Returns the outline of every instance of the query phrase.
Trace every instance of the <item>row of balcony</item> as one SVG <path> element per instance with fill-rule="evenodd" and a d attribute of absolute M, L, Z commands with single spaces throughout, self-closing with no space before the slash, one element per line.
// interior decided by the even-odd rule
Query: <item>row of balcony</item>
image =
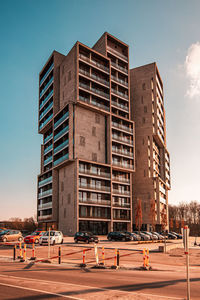
<path fill-rule="evenodd" d="M 112 105 L 120 108 L 126 111 L 127 113 L 129 111 L 129 107 L 114 101 L 111 101 L 111 103 Z"/>
<path fill-rule="evenodd" d="M 53 95 L 53 89 L 44 99 L 41 103 L 40 105 L 40 109 L 44 106 Z"/>
<path fill-rule="evenodd" d="M 80 68 L 79 67 L 79 72 L 84 75 L 86 75 L 86 76 L 95 80 L 102 83 L 107 86 L 109 87 L 110 86 L 110 82 L 102 78 L 91 73 L 91 74 L 88 72 Z"/>
<path fill-rule="evenodd" d="M 40 187 L 46 184 L 48 184 L 52 182 L 52 176 L 51 176 L 47 178 L 42 180 L 38 183 L 39 188 Z"/>
<path fill-rule="evenodd" d="M 56 123 L 55 121 L 54 128 L 55 129 L 63 122 L 69 117 L 69 112 L 66 112 Z"/>
<path fill-rule="evenodd" d="M 113 189 L 112 192 L 114 194 L 126 195 L 130 196 L 130 191 L 119 189 Z"/>
<path fill-rule="evenodd" d="M 52 207 L 52 202 L 48 202 L 48 203 L 38 205 L 38 210 L 49 209 L 53 208 Z"/>
<path fill-rule="evenodd" d="M 51 133 L 51 134 L 47 136 L 44 140 L 44 144 L 48 142 L 48 141 L 52 139 L 53 135 L 53 133 Z"/>
<path fill-rule="evenodd" d="M 53 117 L 53 112 L 39 127 L 40 131 Z"/>
<path fill-rule="evenodd" d="M 102 172 L 96 173 L 92 172 L 92 170 L 86 169 L 88 170 L 84 169 L 80 169 L 79 167 L 79 173 L 92 175 L 93 176 L 103 177 L 110 178 L 110 173 L 104 172 L 100 171 Z"/>
<path fill-rule="evenodd" d="M 128 169 L 133 169 L 134 167 L 134 166 L 125 162 L 113 161 L 112 162 L 113 165 Z"/>
<path fill-rule="evenodd" d="M 125 81 L 121 79 L 116 77 L 117 76 L 111 75 L 111 79 L 127 87 L 128 87 L 128 82 Z"/>
<path fill-rule="evenodd" d="M 88 85 L 81 82 L 79 82 L 79 87 L 81 87 L 89 91 L 93 92 L 93 93 L 101 96 L 107 99 L 110 99 L 110 95 L 109 94 L 102 91 L 98 89 L 96 89 L 92 87 L 91 87 Z"/>
<path fill-rule="evenodd" d="M 48 190 L 40 192 L 38 195 L 39 198 L 42 198 L 43 197 L 52 195 L 52 189 L 48 189 Z"/>
<path fill-rule="evenodd" d="M 123 136 L 120 136 L 116 134 L 112 134 L 112 139 L 119 141 L 121 141 L 127 144 L 133 145 L 133 141 Z"/>
<path fill-rule="evenodd" d="M 48 113 L 53 106 L 53 100 L 44 111 L 40 114 L 39 119 L 40 120 Z"/>
<path fill-rule="evenodd" d="M 133 153 L 128 151 L 124 149 L 114 148 L 112 148 L 112 152 L 123 155 L 128 156 L 132 158 L 133 158 Z"/>
<path fill-rule="evenodd" d="M 114 181 L 121 182 L 130 183 L 130 179 L 124 177 L 118 176 L 114 176 L 113 174 L 112 179 Z"/>
<path fill-rule="evenodd" d="M 52 63 L 48 70 L 46 72 L 43 76 L 40 81 L 40 87 L 42 84 L 50 73 L 51 71 L 54 67 L 54 63 Z"/>
<path fill-rule="evenodd" d="M 40 98 L 44 95 L 45 91 L 49 88 L 52 83 L 53 83 L 54 77 L 52 77 L 42 90 L 40 93 Z"/>
<path fill-rule="evenodd" d="M 116 128 L 123 129 L 121 130 L 127 131 L 132 133 L 133 131 L 134 130 L 130 127 L 120 124 L 116 122 L 113 122 L 112 120 L 112 126 Z"/>
<path fill-rule="evenodd" d="M 68 139 L 61 144 L 55 148 L 54 149 L 54 154 L 55 154 L 67 147 L 69 144 L 69 140 Z"/>
<path fill-rule="evenodd" d="M 40 221 L 47 220 L 51 220 L 52 218 L 52 214 L 48 214 L 50 215 L 46 215 L 38 216 L 38 220 Z"/>
<path fill-rule="evenodd" d="M 64 127 L 59 133 L 57 133 L 54 137 L 54 143 L 56 141 L 66 133 L 69 131 L 69 126 Z"/>
<path fill-rule="evenodd" d="M 116 50 L 108 46 L 107 45 L 107 50 L 110 52 L 115 54 L 127 62 L 128 62 L 128 57 L 124 55 Z"/>
<path fill-rule="evenodd" d="M 45 166 L 53 161 L 53 157 L 51 156 L 45 160 L 44 161 L 44 166 Z"/>
<path fill-rule="evenodd" d="M 84 205 L 88 204 L 89 205 L 98 205 L 107 206 L 111 207 L 111 201 L 109 200 L 101 200 L 93 199 L 95 200 L 89 199 L 87 199 L 79 198 L 79 203 Z M 113 203 L 113 207 L 128 208 L 130 208 L 130 203 L 114 202 Z"/>
<path fill-rule="evenodd" d="M 121 71 L 127 74 L 128 74 L 128 69 L 121 66 L 111 61 L 111 66 L 112 66 Z"/>
<path fill-rule="evenodd" d="M 83 60 L 88 62 L 93 65 L 101 69 L 102 70 L 107 71 L 105 72 L 109 73 L 109 68 L 98 62 L 92 59 L 91 59 L 88 57 L 82 54 L 79 54 L 79 58 L 83 59 Z"/>
<path fill-rule="evenodd" d="M 54 163 L 54 167 L 55 166 L 68 159 L 69 158 L 69 154 L 65 154 L 65 155 L 58 159 L 54 161 L 53 165 Z"/>
<path fill-rule="evenodd" d="M 111 88 L 111 92 L 123 98 L 128 99 L 129 99 L 128 95 L 119 91 L 115 89 Z"/>
<path fill-rule="evenodd" d="M 46 154 L 53 149 L 53 145 L 52 144 L 48 146 L 44 151 L 44 156 Z"/>
<path fill-rule="evenodd" d="M 110 194 L 110 188 L 109 186 L 105 186 L 101 185 L 97 186 L 90 184 L 81 184 L 80 182 L 79 188 L 94 190 L 109 192 Z"/>
<path fill-rule="evenodd" d="M 90 102 L 90 99 L 86 97 L 84 97 L 80 95 L 79 96 L 79 100 L 83 101 L 89 104 L 104 110 L 109 111 L 110 111 L 110 107 L 104 105 L 100 103 L 96 102 L 96 100 L 92 99 Z"/>

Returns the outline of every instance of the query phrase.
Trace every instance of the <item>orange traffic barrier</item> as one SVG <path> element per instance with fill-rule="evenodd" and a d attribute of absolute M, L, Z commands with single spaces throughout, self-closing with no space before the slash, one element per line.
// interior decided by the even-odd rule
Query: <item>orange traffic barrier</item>
<path fill-rule="evenodd" d="M 143 266 L 145 269 L 146 265 L 146 249 L 143 249 Z"/>
<path fill-rule="evenodd" d="M 32 257 L 29 259 L 34 260 L 36 259 L 35 254 L 35 244 L 33 242 L 32 247 Z"/>
<path fill-rule="evenodd" d="M 85 250 L 83 250 L 83 263 L 85 266 L 85 259 L 86 257 Z"/>
<path fill-rule="evenodd" d="M 117 249 L 115 249 L 114 263 L 114 266 L 117 267 Z"/>
<path fill-rule="evenodd" d="M 104 245 L 102 248 L 102 260 L 104 266 L 105 264 L 105 254 Z"/>

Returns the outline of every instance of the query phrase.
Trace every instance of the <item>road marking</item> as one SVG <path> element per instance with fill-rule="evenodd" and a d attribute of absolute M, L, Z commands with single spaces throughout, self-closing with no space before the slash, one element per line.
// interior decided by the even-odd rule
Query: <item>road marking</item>
<path fill-rule="evenodd" d="M 79 298 L 78 298 L 71 296 L 66 296 L 62 294 L 50 292 L 45 291 L 36 289 L 33 289 L 31 288 L 18 286 L 4 283 L 0 283 L 0 285 L 6 286 L 14 288 L 29 290 L 31 291 L 38 292 L 46 294 L 55 295 L 53 296 L 58 296 L 70 299 L 79 300 L 83 300 L 85 299 Z"/>
<path fill-rule="evenodd" d="M 173 299 L 184 300 L 184 298 L 173 297 L 169 296 L 163 296 L 158 294 L 154 294 L 148 293 L 150 294 L 144 293 L 140 293 L 132 292 L 124 290 L 120 290 L 114 289 L 104 288 L 92 286 L 82 285 L 70 283 L 62 282 L 51 281 L 45 280 L 41 280 L 30 278 L 19 277 L 10 275 L 4 275 L 0 274 L 0 277 L 8 278 L 19 279 L 27 280 L 41 283 L 45 283 L 52 284 L 52 283 L 57 284 L 62 284 L 79 287 L 84 288 L 88 288 L 98 290 L 116 292 L 127 293 L 133 295 L 147 296 L 158 297 L 165 299 Z M 82 299 L 80 298 L 73 298 L 76 299 Z"/>

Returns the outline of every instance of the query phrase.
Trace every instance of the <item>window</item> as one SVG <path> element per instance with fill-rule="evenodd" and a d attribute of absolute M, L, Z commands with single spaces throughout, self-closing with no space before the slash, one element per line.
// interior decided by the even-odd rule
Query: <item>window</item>
<path fill-rule="evenodd" d="M 98 145 L 98 150 L 101 150 L 101 145 L 99 140 Z"/>
<path fill-rule="evenodd" d="M 71 71 L 69 71 L 68 74 L 68 83 L 71 79 Z"/>
<path fill-rule="evenodd" d="M 85 137 L 81 136 L 80 137 L 80 144 L 81 146 L 85 146 Z"/>
<path fill-rule="evenodd" d="M 96 136 L 96 127 L 92 127 L 92 136 Z"/>
<path fill-rule="evenodd" d="M 97 153 L 92 153 L 92 161 L 97 161 Z"/>
<path fill-rule="evenodd" d="M 95 114 L 95 123 L 100 124 L 100 115 L 99 114 Z"/>

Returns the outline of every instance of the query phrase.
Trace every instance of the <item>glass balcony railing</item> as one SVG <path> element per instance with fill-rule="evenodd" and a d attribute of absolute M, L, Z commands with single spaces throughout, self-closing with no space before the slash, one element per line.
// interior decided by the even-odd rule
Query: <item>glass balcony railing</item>
<path fill-rule="evenodd" d="M 80 188 L 93 190 L 104 191 L 110 192 L 110 187 L 101 185 L 102 186 L 97 186 L 90 184 L 80 184 L 79 186 Z"/>
<path fill-rule="evenodd" d="M 123 168 L 129 169 L 133 169 L 134 166 L 130 164 L 124 162 L 114 161 L 113 160 L 112 164 Z"/>
<path fill-rule="evenodd" d="M 52 207 L 52 202 L 48 202 L 48 203 L 38 205 L 38 210 L 47 209 L 53 208 Z"/>
<path fill-rule="evenodd" d="M 53 159 L 52 156 L 50 157 L 45 160 L 44 161 L 44 166 L 52 162 Z"/>
<path fill-rule="evenodd" d="M 40 99 L 42 96 L 49 87 L 53 81 L 54 79 L 54 78 L 53 76 L 42 90 L 40 93 Z"/>
<path fill-rule="evenodd" d="M 81 82 L 79 82 L 79 86 L 87 90 L 91 91 L 96 94 L 108 99 L 110 99 L 110 95 L 98 89 L 90 87 L 90 86 Z"/>
<path fill-rule="evenodd" d="M 40 192 L 38 196 L 39 196 L 39 198 L 46 196 L 52 195 L 52 189 L 51 189 L 44 191 Z"/>
<path fill-rule="evenodd" d="M 39 188 L 40 187 L 44 185 L 52 182 L 52 176 L 51 176 L 47 178 L 43 180 L 41 180 L 38 184 Z"/>
<path fill-rule="evenodd" d="M 128 112 L 129 110 L 130 109 L 126 106 L 122 104 L 118 103 L 114 101 L 111 101 L 111 103 L 112 105 L 120 108 Z"/>
<path fill-rule="evenodd" d="M 67 146 L 69 145 L 69 140 L 66 140 L 66 141 L 59 145 L 58 147 L 54 148 L 54 154 L 55 154 L 66 147 Z"/>
<path fill-rule="evenodd" d="M 126 86 L 127 88 L 128 86 L 128 82 L 125 81 L 112 75 L 111 74 L 111 79 L 112 79 L 117 82 L 121 83 L 121 84 Z"/>
<path fill-rule="evenodd" d="M 64 161 L 65 159 L 66 161 L 69 157 L 69 154 L 67 154 L 58 159 L 54 161 L 53 165 L 54 163 L 54 167 L 55 166 Z"/>
<path fill-rule="evenodd" d="M 40 115 L 39 120 L 41 120 L 49 111 L 53 106 L 53 100 L 49 105 Z"/>
<path fill-rule="evenodd" d="M 130 179 L 118 176 L 119 177 L 113 176 L 112 179 L 114 181 L 121 182 L 130 183 Z"/>
<path fill-rule="evenodd" d="M 79 57 L 84 60 L 90 62 L 88 63 L 92 64 L 105 71 L 108 73 L 109 72 L 109 68 L 105 66 L 104 65 L 99 63 L 96 61 L 92 59 L 90 61 L 90 58 L 82 54 L 79 54 Z"/>
<path fill-rule="evenodd" d="M 93 176 L 103 177 L 110 178 L 110 173 L 101 171 L 102 172 L 96 173 L 95 173 L 91 170 L 87 169 L 83 169 L 79 168 L 79 173 L 88 174 L 92 176 Z"/>
<path fill-rule="evenodd" d="M 111 85 L 110 84 L 109 81 L 107 81 L 100 77 L 93 74 L 91 74 L 88 72 L 80 68 L 79 71 L 81 74 L 86 75 L 86 76 L 91 78 L 97 81 L 102 83 L 107 86 Z"/>
<path fill-rule="evenodd" d="M 107 47 L 108 51 L 115 54 L 121 58 L 128 62 L 128 57 L 123 54 L 108 46 Z"/>
<path fill-rule="evenodd" d="M 44 106 L 51 97 L 53 94 L 53 89 L 46 98 L 42 101 L 40 105 L 40 109 Z"/>
<path fill-rule="evenodd" d="M 40 86 L 42 84 L 50 73 L 54 66 L 54 64 L 53 62 L 47 71 L 41 79 L 40 82 Z"/>
<path fill-rule="evenodd" d="M 48 214 L 50 215 L 46 215 L 38 216 L 38 220 L 51 220 L 52 218 L 52 214 Z"/>
<path fill-rule="evenodd" d="M 51 145 L 47 147 L 44 151 L 44 154 L 46 154 L 51 150 L 53 149 L 53 145 L 51 143 Z"/>
<path fill-rule="evenodd" d="M 52 133 L 44 139 L 44 143 L 48 142 L 53 136 L 53 133 Z"/>
<path fill-rule="evenodd" d="M 123 203 L 117 202 L 113 202 L 113 206 L 116 207 L 129 208 L 130 208 L 130 203 Z"/>
<path fill-rule="evenodd" d="M 93 105 L 107 111 L 110 111 L 110 107 L 104 105 L 100 103 L 96 102 L 97 101 L 92 99 L 92 100 L 90 103 L 90 99 L 82 96 L 80 94 L 79 99 L 79 100 L 83 101 L 91 105 Z"/>
<path fill-rule="evenodd" d="M 101 200 L 89 198 L 87 199 L 79 198 L 79 203 L 84 203 L 88 204 L 101 205 L 111 206 L 111 201 L 109 200 L 103 200 L 99 199 Z"/>
<path fill-rule="evenodd" d="M 133 141 L 126 138 L 122 136 L 118 136 L 117 134 L 113 134 L 112 137 L 112 139 L 119 141 L 121 141 L 127 144 L 133 145 Z"/>
<path fill-rule="evenodd" d="M 133 157 L 133 153 L 130 152 L 123 149 L 113 148 L 112 147 L 112 152 L 120 154 L 131 157 L 132 159 Z"/>
<path fill-rule="evenodd" d="M 118 95 L 123 98 L 128 99 L 128 95 L 119 91 L 117 91 L 117 90 L 112 88 L 111 91 L 113 93 L 117 95 Z"/>
<path fill-rule="evenodd" d="M 116 122 L 112 122 L 112 126 L 120 129 L 125 130 L 123 131 L 133 132 L 133 129 L 127 126 L 120 124 Z"/>
<path fill-rule="evenodd" d="M 117 194 L 130 195 L 130 191 L 122 190 L 118 189 L 114 189 L 112 190 L 113 194 Z"/>
<path fill-rule="evenodd" d="M 52 118 L 53 117 L 53 113 L 40 125 L 39 129 L 41 130 Z"/>
<path fill-rule="evenodd" d="M 128 69 L 125 68 L 111 61 L 111 65 L 118 69 L 119 70 L 123 71 L 124 73 L 128 74 Z"/>
<path fill-rule="evenodd" d="M 66 127 L 62 129 L 59 133 L 54 136 L 54 141 L 55 141 L 59 138 L 64 134 L 68 132 L 69 128 L 69 126 L 66 126 Z"/>
<path fill-rule="evenodd" d="M 69 115 L 69 112 L 66 112 L 54 125 L 54 129 L 58 127 L 58 125 L 60 125 L 63 121 L 67 119 Z"/>

